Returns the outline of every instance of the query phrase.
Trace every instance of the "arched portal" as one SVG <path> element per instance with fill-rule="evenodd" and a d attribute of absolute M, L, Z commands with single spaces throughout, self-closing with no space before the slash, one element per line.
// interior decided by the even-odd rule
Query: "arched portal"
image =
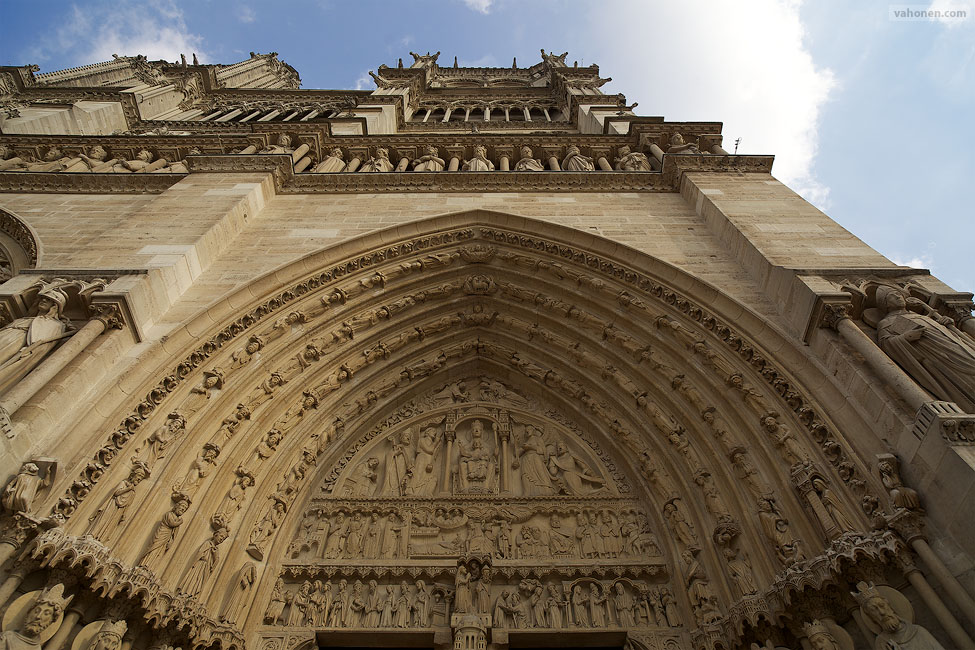
<path fill-rule="evenodd" d="M 206 333 L 184 349 L 170 374 L 135 403 L 105 445 L 112 452 L 93 489 L 66 494 L 56 509 L 69 518 L 65 538 L 48 539 L 48 562 L 87 533 L 133 582 L 150 584 L 142 606 L 159 612 L 152 625 L 181 634 L 179 607 L 202 616 L 201 638 L 218 638 L 224 647 L 288 648 L 303 642 L 339 646 L 412 644 L 433 647 L 463 634 L 517 647 L 550 643 L 670 648 L 733 647 L 790 618 L 794 600 L 845 588 L 848 565 L 882 566 L 897 545 L 889 533 L 873 533 L 860 504 L 881 493 L 842 432 L 864 424 L 848 412 L 837 422 L 823 405 L 837 396 L 785 338 L 727 295 L 665 263 L 596 236 L 511 215 L 479 211 L 425 220 L 360 238 L 302 259 L 229 296 L 186 329 Z"/>

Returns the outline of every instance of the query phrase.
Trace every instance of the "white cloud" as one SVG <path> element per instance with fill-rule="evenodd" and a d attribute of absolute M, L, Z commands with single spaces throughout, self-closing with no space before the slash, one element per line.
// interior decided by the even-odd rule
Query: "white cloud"
<path fill-rule="evenodd" d="M 162 1 L 144 5 L 111 4 L 86 6 L 83 10 L 75 6 L 68 21 L 40 39 L 28 54 L 31 60 L 42 62 L 50 59 L 54 52 L 65 54 L 79 65 L 108 60 L 115 54 L 122 56 L 144 55 L 150 60 L 177 61 L 182 53 L 191 61 L 194 51 L 203 63 L 208 58 L 204 50 L 202 37 L 190 32 L 180 9 L 174 3 Z"/>
<path fill-rule="evenodd" d="M 671 121 L 723 121 L 725 148 L 731 151 L 735 138 L 741 137 L 740 154 L 775 154 L 774 175 L 822 208 L 828 202 L 829 190 L 814 178 L 813 165 L 819 145 L 817 130 L 823 106 L 836 86 L 832 71 L 817 66 L 803 43 L 805 33 L 799 16 L 799 2 L 788 0 L 760 0 L 749 3 L 716 3 L 694 0 L 677 3 L 647 3 L 633 0 L 593 10 L 589 19 L 608 45 L 593 52 L 601 66 L 613 75 L 614 83 L 602 89 L 607 93 L 626 90 L 629 101 L 639 101 L 640 115 L 661 115 Z"/>
<path fill-rule="evenodd" d="M 361 73 L 359 77 L 355 81 L 354 90 L 361 90 L 372 89 L 374 86 L 374 82 L 370 75 L 368 71 L 366 71 Z"/>
<path fill-rule="evenodd" d="M 916 256 L 906 260 L 894 258 L 890 260 L 895 264 L 902 266 L 906 266 L 914 268 L 929 269 L 932 261 L 929 255 L 922 255 L 920 256 Z"/>
<path fill-rule="evenodd" d="M 490 12 L 491 5 L 493 4 L 493 0 L 463 0 L 464 4 L 473 10 L 486 15 Z"/>
<path fill-rule="evenodd" d="M 251 7 L 244 5 L 240 5 L 238 12 L 238 21 L 245 23 L 251 23 L 255 22 L 257 17 L 255 11 Z"/>
<path fill-rule="evenodd" d="M 934 19 L 950 28 L 959 27 L 966 24 L 971 25 L 975 22 L 975 0 L 933 0 L 927 9 L 933 12 L 939 12 L 941 18 Z"/>

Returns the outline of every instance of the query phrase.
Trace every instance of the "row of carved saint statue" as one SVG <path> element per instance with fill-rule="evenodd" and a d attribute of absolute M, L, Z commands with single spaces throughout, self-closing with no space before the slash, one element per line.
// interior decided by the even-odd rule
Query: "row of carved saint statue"
<path fill-rule="evenodd" d="M 544 583 L 534 578 L 526 578 L 512 585 L 493 585 L 490 567 L 468 569 L 462 564 L 457 570 L 454 588 L 433 584 L 428 587 L 424 580 L 381 583 L 373 578 L 364 583 L 361 579 L 318 580 L 287 584 L 279 578 L 273 590 L 264 619 L 265 624 L 320 628 L 422 628 L 446 625 L 451 613 L 476 613 L 490 617 L 493 627 L 515 629 L 547 628 L 552 629 L 621 627 L 678 627 L 680 623 L 675 597 L 668 585 L 652 585 L 625 579 L 603 581 L 586 578 L 564 583 Z"/>

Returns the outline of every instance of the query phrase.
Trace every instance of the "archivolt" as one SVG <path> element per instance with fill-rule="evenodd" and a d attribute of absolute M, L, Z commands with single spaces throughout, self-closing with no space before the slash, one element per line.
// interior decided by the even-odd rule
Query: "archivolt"
<path fill-rule="evenodd" d="M 95 461 L 103 468 L 95 477 L 89 466 L 57 507 L 67 516 L 87 493 L 78 482 L 98 479 L 115 456 L 127 457 L 174 410 L 188 417 L 188 429 L 153 470 L 154 484 L 177 484 L 207 441 L 222 445 L 215 469 L 198 493 L 163 576 L 176 582 L 207 533 L 206 519 L 217 510 L 242 467 L 252 472 L 258 483 L 247 491 L 247 507 L 230 521 L 234 534 L 245 539 L 272 491 L 293 485 L 293 513 L 362 436 L 402 403 L 467 374 L 490 374 L 549 400 L 587 429 L 654 506 L 651 514 L 658 530 L 667 530 L 659 509 L 677 495 L 704 545 L 711 534 L 741 534 L 753 548 L 752 559 L 765 584 L 781 568 L 762 551 L 762 533 L 754 515 L 757 496 L 772 492 L 803 540 L 823 537 L 790 488 L 790 466 L 804 458 L 837 470 L 832 478 L 851 517 L 863 519 L 852 507 L 866 491 L 865 468 L 801 384 L 823 385 L 790 343 L 758 317 L 712 287 L 664 263 L 595 236 L 546 223 L 483 211 L 437 218 L 370 235 L 308 257 L 267 276 L 208 310 L 208 318 L 222 310 L 229 318 L 203 345 L 197 347 L 135 407 Z M 151 531 L 169 506 L 167 493 L 145 492 L 128 529 Z M 737 449 L 758 468 L 743 481 L 727 469 Z M 241 562 L 241 543 L 212 577 L 228 581 Z M 283 430 L 283 441 L 263 457 L 256 452 L 271 427 Z M 713 577 L 724 575 L 718 557 L 708 552 L 706 562 Z M 97 490 L 98 500 L 105 499 L 127 468 Z M 136 562 L 142 548 L 119 552 L 124 561 Z M 298 519 L 292 514 L 277 531 L 293 531 Z M 219 367 L 219 385 L 210 393 L 204 375 L 214 378 Z M 261 602 L 272 581 L 265 578 L 256 600 Z M 282 553 L 283 540 L 277 539 L 269 557 Z M 274 387 L 273 373 L 279 373 L 287 382 Z M 95 512 L 94 504 L 81 508 L 83 516 Z M 783 365 L 804 369 L 797 373 L 783 371 Z M 728 586 L 716 580 L 730 603 Z"/>

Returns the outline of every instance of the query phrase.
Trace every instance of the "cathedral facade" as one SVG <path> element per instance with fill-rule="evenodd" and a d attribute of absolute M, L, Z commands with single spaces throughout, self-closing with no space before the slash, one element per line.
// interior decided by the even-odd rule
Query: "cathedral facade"
<path fill-rule="evenodd" d="M 719 124 L 638 116 L 623 95 L 605 95 L 599 70 L 544 51 L 530 67 L 468 68 L 440 64 L 438 52 L 377 70 L 374 91 L 301 89 L 298 72 L 271 53 L 226 66 L 129 57 L 43 74 L 34 66 L 0 68 L 0 470 L 0 647 L 54 650 L 302 650 L 331 647 L 506 649 L 548 647 L 650 650 L 973 648 L 975 525 L 975 322 L 971 295 L 882 257 L 773 177 L 773 156 L 728 154 Z"/>

